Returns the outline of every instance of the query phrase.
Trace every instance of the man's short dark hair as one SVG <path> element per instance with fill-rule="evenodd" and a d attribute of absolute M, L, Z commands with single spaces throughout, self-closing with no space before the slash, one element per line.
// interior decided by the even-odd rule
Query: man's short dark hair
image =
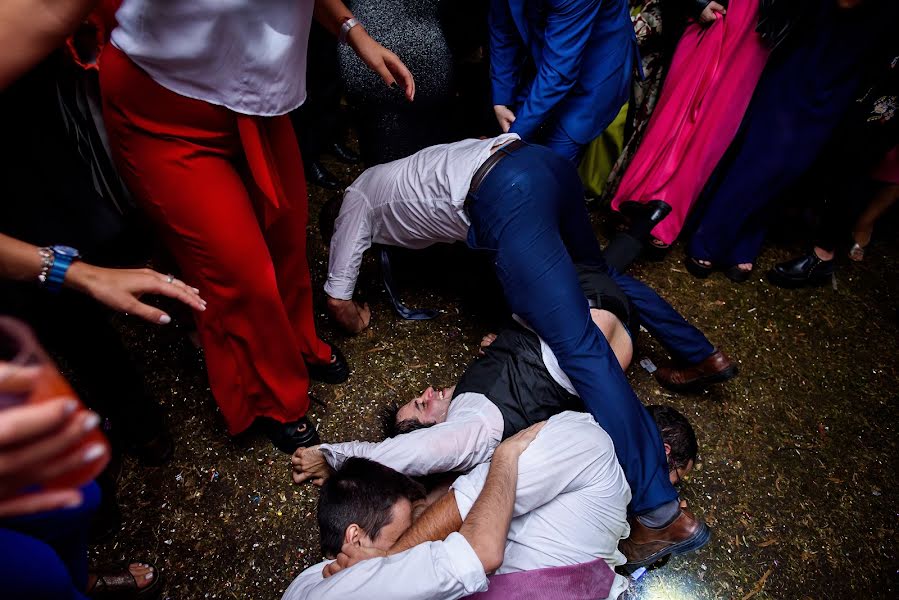
<path fill-rule="evenodd" d="M 397 415 L 400 406 L 395 403 L 391 403 L 385 409 L 383 422 L 386 433 L 388 437 L 394 437 L 402 434 L 409 433 L 416 430 L 428 428 L 433 426 L 437 423 L 423 423 L 417 418 L 398 420 Z"/>
<path fill-rule="evenodd" d="M 670 463 L 674 468 L 683 469 L 692 461 L 696 461 L 698 454 L 698 445 L 695 431 L 685 416 L 671 406 L 663 405 L 652 405 L 647 408 L 654 420 L 661 435 L 663 442 L 669 445 L 671 449 L 669 459 Z"/>
<path fill-rule="evenodd" d="M 424 490 L 420 484 L 390 468 L 368 459 L 354 457 L 347 460 L 341 469 L 327 480 L 321 491 L 318 507 L 318 514 L 322 551 L 325 556 L 334 557 L 341 551 L 347 527 L 355 523 L 373 540 L 378 536 L 382 528 L 391 522 L 393 506 L 404 497 L 411 502 L 424 498 Z"/>
<path fill-rule="evenodd" d="M 329 246 L 334 231 L 336 219 L 338 218 L 342 205 L 344 194 L 340 193 L 333 196 L 328 200 L 324 204 L 320 210 L 318 223 L 320 234 L 325 245 Z"/>

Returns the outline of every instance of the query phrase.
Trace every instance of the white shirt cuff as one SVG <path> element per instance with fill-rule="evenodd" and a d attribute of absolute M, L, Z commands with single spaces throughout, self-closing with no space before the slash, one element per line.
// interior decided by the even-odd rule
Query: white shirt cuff
<path fill-rule="evenodd" d="M 449 559 L 453 572 L 468 594 L 479 592 L 487 590 L 488 580 L 482 564 L 474 550 L 464 536 L 457 532 L 449 534 L 444 543 L 444 549 Z"/>
<path fill-rule="evenodd" d="M 473 484 L 472 477 L 466 476 L 462 476 L 457 478 L 451 486 L 461 518 L 464 520 L 467 516 L 481 491 L 482 486 L 477 486 Z"/>

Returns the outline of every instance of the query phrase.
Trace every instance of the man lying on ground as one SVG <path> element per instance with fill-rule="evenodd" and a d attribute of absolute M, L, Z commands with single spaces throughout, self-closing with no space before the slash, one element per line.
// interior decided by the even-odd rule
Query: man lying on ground
<path fill-rule="evenodd" d="M 292 459 L 296 483 L 309 479 L 321 485 L 331 468 L 339 468 L 347 458 L 355 456 L 371 459 L 411 476 L 468 470 L 488 460 L 501 440 L 533 424 L 565 410 L 581 411 L 585 408 L 570 381 L 560 368 L 550 348 L 532 331 L 520 325 L 502 331 L 465 372 L 456 386 L 439 390 L 429 388 L 420 396 L 400 407 L 391 421 L 396 435 L 379 443 L 351 442 L 324 445 L 297 451 Z M 679 508 L 677 501 L 656 512 L 638 508 L 645 505 L 635 490 L 632 511 L 631 528 L 642 537 L 658 544 L 627 544 L 624 548 L 629 564 L 650 564 L 671 553 L 684 553 L 700 548 L 699 541 L 709 539 L 706 526 Z M 651 410 L 655 440 L 672 421 L 685 424 L 692 440 L 687 452 L 672 453 L 668 444 L 658 443 L 664 450 L 661 456 L 650 455 L 655 464 L 641 465 L 631 446 L 615 446 L 623 466 L 630 463 L 647 470 L 658 468 L 669 474 L 669 481 L 679 480 L 696 454 L 695 436 L 685 419 L 675 410 L 658 407 Z M 609 342 L 621 367 L 627 368 L 633 351 L 628 330 L 617 316 L 605 309 L 590 309 L 594 322 Z M 626 438 L 634 422 L 616 418 L 616 403 L 613 398 L 597 407 L 602 416 Z M 582 279 L 582 288 L 587 296 L 594 296 L 595 288 L 588 276 Z"/>
<path fill-rule="evenodd" d="M 411 476 L 469 470 L 488 461 L 502 440 L 531 425 L 566 410 L 582 411 L 584 407 L 549 351 L 541 353 L 540 339 L 532 331 L 520 326 L 501 331 L 496 338 L 468 368 L 456 386 L 440 390 L 430 388 L 398 409 L 393 420 L 396 435 L 381 442 L 347 442 L 297 450 L 292 459 L 295 483 L 310 480 L 319 485 L 327 480 L 333 469 L 340 469 L 349 458 L 360 457 L 373 460 Z M 682 554 L 699 548 L 709 539 L 707 527 L 684 510 L 666 523 L 658 524 L 631 517 L 632 537 L 622 544 L 622 550 L 632 566 L 651 564 L 671 553 Z M 686 418 L 670 406 L 650 406 L 649 411 L 665 451 L 665 460 L 670 483 L 677 484 L 692 468 L 697 452 L 696 436 Z"/>
<path fill-rule="evenodd" d="M 339 560 L 323 562 L 306 569 L 288 588 L 282 600 L 355 598 L 403 600 L 407 598 L 456 599 L 488 588 L 488 574 L 519 574 L 537 569 L 578 565 L 601 559 L 612 569 L 625 561 L 618 549 L 619 541 L 628 535 L 627 506 L 631 494 L 610 438 L 587 413 L 564 412 L 549 419 L 530 444 L 520 436 L 533 434 L 533 428 L 510 437 L 497 448 L 493 460 L 456 479 L 451 489 L 412 523 L 412 504 L 420 495 L 394 490 L 409 490 L 415 484 L 384 466 L 376 469 L 365 459 L 352 459 L 324 485 L 318 511 L 324 553 Z M 627 585 L 625 578 L 616 575 L 603 597 L 617 598 Z"/>

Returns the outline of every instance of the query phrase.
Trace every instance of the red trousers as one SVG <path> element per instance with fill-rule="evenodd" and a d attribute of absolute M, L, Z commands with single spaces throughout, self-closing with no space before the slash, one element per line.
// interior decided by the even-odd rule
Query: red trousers
<path fill-rule="evenodd" d="M 101 55 L 100 75 L 104 117 L 116 165 L 138 202 L 157 224 L 165 242 L 179 264 L 185 281 L 198 288 L 208 303 L 207 311 L 196 313 L 199 335 L 204 349 L 210 386 L 232 435 L 247 429 L 256 417 L 266 416 L 285 422 L 301 418 L 308 409 L 308 375 L 305 362 L 328 363 L 331 348 L 317 337 L 313 316 L 312 289 L 306 254 L 307 194 L 299 149 L 288 117 L 253 117 L 237 114 L 227 108 L 181 96 L 160 86 L 111 43 Z"/>

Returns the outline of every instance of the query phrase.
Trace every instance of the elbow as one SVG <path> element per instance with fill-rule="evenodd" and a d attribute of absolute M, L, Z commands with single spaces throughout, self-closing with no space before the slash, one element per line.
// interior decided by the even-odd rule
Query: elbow
<path fill-rule="evenodd" d="M 482 565 L 486 574 L 491 574 L 498 570 L 503 563 L 504 559 L 504 545 L 492 545 L 483 551 L 480 557 Z"/>

